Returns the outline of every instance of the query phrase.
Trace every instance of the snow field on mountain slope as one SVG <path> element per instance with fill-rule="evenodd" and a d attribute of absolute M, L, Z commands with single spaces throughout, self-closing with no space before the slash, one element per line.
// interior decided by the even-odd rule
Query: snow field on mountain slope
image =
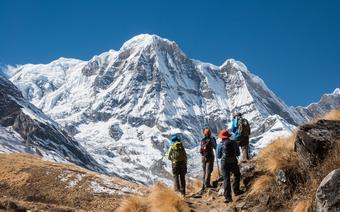
<path fill-rule="evenodd" d="M 151 176 L 145 176 L 150 172 L 151 167 L 156 160 L 161 160 L 164 154 L 152 146 L 151 136 L 160 136 L 158 130 L 144 126 L 134 128 L 128 125 L 120 125 L 124 133 L 120 140 L 116 141 L 111 138 L 109 134 L 109 129 L 112 124 L 115 123 L 115 120 L 108 120 L 110 121 L 84 124 L 79 126 L 80 133 L 77 134 L 75 138 L 81 142 L 94 158 L 106 167 L 108 171 L 112 171 L 119 175 L 128 175 L 139 181 L 147 182 Z"/>

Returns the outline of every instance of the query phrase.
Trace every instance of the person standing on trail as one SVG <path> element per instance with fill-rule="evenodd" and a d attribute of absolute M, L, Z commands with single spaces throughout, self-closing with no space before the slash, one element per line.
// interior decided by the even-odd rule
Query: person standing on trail
<path fill-rule="evenodd" d="M 187 172 L 187 155 L 184 147 L 181 141 L 181 138 L 177 135 L 173 135 L 170 140 L 171 145 L 168 152 L 168 159 L 173 162 L 172 163 L 172 167 L 174 186 L 175 190 L 181 192 L 184 197 L 186 191 L 186 187 L 185 176 Z"/>
<path fill-rule="evenodd" d="M 242 150 L 242 155 L 241 162 L 245 162 L 245 161 L 249 160 L 249 136 L 251 132 L 250 130 L 250 126 L 248 120 L 242 117 L 242 115 L 240 112 L 236 112 L 235 114 L 234 112 L 232 123 L 231 129 L 230 129 L 233 134 L 232 138 L 230 139 L 237 141 Z"/>
<path fill-rule="evenodd" d="M 202 157 L 203 178 L 203 186 L 202 191 L 206 188 L 210 188 L 212 187 L 210 183 L 211 179 L 211 174 L 213 170 L 214 164 L 214 151 L 212 150 L 216 149 L 216 142 L 215 138 L 211 136 L 211 129 L 207 128 L 203 130 L 204 137 L 201 141 L 201 144 L 200 153 Z"/>
<path fill-rule="evenodd" d="M 231 140 L 230 138 L 231 134 L 226 130 L 222 130 L 219 134 L 218 136 L 222 141 L 218 144 L 217 149 L 217 158 L 221 159 L 221 166 L 224 183 L 224 193 L 225 203 L 231 202 L 232 200 L 231 191 L 231 187 L 230 176 L 232 172 L 235 178 L 233 185 L 233 191 L 235 195 L 239 195 L 243 193 L 240 189 L 240 180 L 241 176 L 240 171 L 238 164 L 237 158 L 240 154 L 239 146 L 235 140 Z"/>

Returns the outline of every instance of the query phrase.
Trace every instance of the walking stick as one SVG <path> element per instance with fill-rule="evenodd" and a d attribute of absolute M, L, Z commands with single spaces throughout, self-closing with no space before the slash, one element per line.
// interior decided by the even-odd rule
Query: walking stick
<path fill-rule="evenodd" d="M 220 174 L 219 161 L 218 163 L 217 153 L 215 149 L 215 151 L 216 163 L 218 172 L 218 176 L 220 179 L 221 174 Z"/>

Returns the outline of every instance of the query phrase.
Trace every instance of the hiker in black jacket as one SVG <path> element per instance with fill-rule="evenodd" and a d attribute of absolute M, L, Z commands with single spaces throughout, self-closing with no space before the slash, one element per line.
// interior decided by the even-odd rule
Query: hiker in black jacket
<path fill-rule="evenodd" d="M 224 181 L 224 192 L 225 202 L 227 203 L 232 201 L 230 175 L 232 172 L 235 178 L 233 185 L 233 190 L 235 195 L 238 195 L 242 193 L 240 189 L 240 178 L 241 176 L 237 158 L 240 154 L 239 146 L 238 145 L 236 141 L 230 139 L 231 134 L 226 130 L 222 130 L 219 134 L 219 137 L 222 141 L 218 144 L 217 149 L 217 158 L 221 159 L 221 165 L 222 173 Z"/>
<path fill-rule="evenodd" d="M 210 183 L 211 179 L 211 174 L 213 170 L 214 164 L 214 151 L 212 150 L 216 149 L 216 142 L 215 138 L 211 136 L 211 129 L 207 128 L 203 130 L 204 136 L 205 137 L 201 140 L 201 144 L 200 153 L 202 157 L 203 178 L 203 186 L 202 191 L 206 188 L 210 188 L 212 187 Z"/>

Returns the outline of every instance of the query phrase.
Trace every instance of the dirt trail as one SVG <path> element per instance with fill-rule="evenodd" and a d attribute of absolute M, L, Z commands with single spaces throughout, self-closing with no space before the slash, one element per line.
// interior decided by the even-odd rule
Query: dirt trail
<path fill-rule="evenodd" d="M 236 197 L 237 196 L 233 196 L 233 202 L 228 203 L 224 203 L 223 191 L 224 190 L 219 187 L 220 188 L 210 188 L 205 190 L 203 194 L 199 193 L 188 195 L 187 199 L 186 197 L 186 202 L 193 211 L 200 212 L 205 212 L 212 211 L 210 212 L 229 211 L 241 211 L 242 208 L 244 204 L 241 200 L 244 200 L 245 194 L 240 195 Z"/>
<path fill-rule="evenodd" d="M 216 188 L 208 188 L 203 191 L 188 194 L 185 199 L 186 202 L 193 211 L 198 212 L 219 212 L 219 211 L 223 212 L 228 211 L 244 211 L 245 203 L 245 199 L 249 190 L 249 185 L 250 177 L 255 175 L 252 174 L 254 164 L 250 161 L 249 163 L 241 164 L 240 166 L 242 174 L 243 171 L 243 175 L 241 179 L 241 190 L 245 191 L 242 195 L 236 196 L 232 196 L 233 201 L 229 203 L 224 203 L 223 190 L 223 179 L 215 183 L 217 184 Z"/>

